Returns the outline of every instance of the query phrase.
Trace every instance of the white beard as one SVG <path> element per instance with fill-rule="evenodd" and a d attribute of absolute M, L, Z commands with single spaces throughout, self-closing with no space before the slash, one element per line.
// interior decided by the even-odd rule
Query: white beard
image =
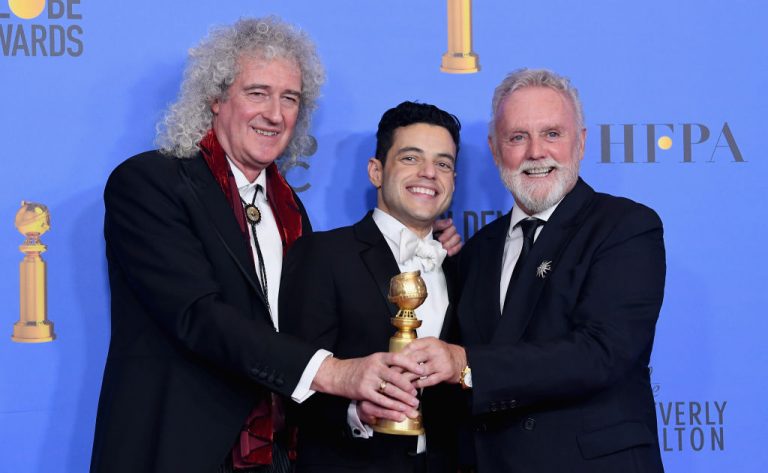
<path fill-rule="evenodd" d="M 553 159 L 548 157 L 540 160 L 523 162 L 516 171 L 509 170 L 499 161 L 498 166 L 501 178 L 505 186 L 512 194 L 516 203 L 532 214 L 541 212 L 551 207 L 560 201 L 573 187 L 577 181 L 580 161 L 574 158 L 571 165 L 562 166 Z M 553 168 L 554 182 L 548 177 L 540 179 L 542 182 L 524 176 L 524 171 L 540 168 L 549 168 Z"/>

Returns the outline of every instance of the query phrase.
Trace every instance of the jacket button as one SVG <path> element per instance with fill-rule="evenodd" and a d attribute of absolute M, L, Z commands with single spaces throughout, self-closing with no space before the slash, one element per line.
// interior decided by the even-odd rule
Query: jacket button
<path fill-rule="evenodd" d="M 531 418 L 526 418 L 522 427 L 526 430 L 530 431 L 534 430 L 536 423 L 535 419 Z"/>
<path fill-rule="evenodd" d="M 511 408 L 515 408 L 517 404 L 516 400 L 510 400 L 509 403 L 509 407 Z"/>
<path fill-rule="evenodd" d="M 483 432 L 487 431 L 487 426 L 485 423 L 481 423 L 475 427 L 475 431 L 478 432 Z"/>
<path fill-rule="evenodd" d="M 259 371 L 257 376 L 258 376 L 259 379 L 263 380 L 267 378 L 267 374 L 266 371 Z"/>
<path fill-rule="evenodd" d="M 283 386 L 284 382 L 283 378 L 282 377 L 278 377 L 275 381 L 274 384 L 277 386 Z"/>
<path fill-rule="evenodd" d="M 271 375 L 270 373 L 267 379 L 267 380 L 269 383 L 273 383 L 275 379 L 275 376 L 273 372 Z"/>

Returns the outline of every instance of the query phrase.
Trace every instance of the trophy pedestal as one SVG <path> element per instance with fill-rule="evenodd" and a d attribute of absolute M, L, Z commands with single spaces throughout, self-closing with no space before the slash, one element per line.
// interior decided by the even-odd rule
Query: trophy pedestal
<path fill-rule="evenodd" d="M 53 323 L 47 320 L 38 322 L 34 321 L 26 322 L 19 321 L 14 324 L 13 330 L 12 341 L 26 343 L 39 343 L 52 341 L 56 338 L 53 329 Z"/>
<path fill-rule="evenodd" d="M 447 52 L 442 57 L 442 61 L 440 69 L 443 72 L 458 74 L 470 73 L 474 73 L 480 70 L 478 58 L 477 54 L 471 52 L 469 53 L 453 53 Z"/>
<path fill-rule="evenodd" d="M 414 419 L 406 418 L 406 420 L 399 422 L 388 420 L 380 419 L 372 428 L 375 432 L 387 434 L 411 436 L 421 435 L 424 434 L 424 429 L 422 423 L 421 415 Z"/>

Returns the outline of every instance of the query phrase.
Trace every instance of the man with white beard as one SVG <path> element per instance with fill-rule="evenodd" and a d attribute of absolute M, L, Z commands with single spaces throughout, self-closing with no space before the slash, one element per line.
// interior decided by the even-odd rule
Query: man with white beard
<path fill-rule="evenodd" d="M 654 211 L 630 200 L 596 192 L 577 176 L 585 148 L 586 130 L 577 91 L 567 79 L 547 70 L 519 70 L 507 76 L 494 93 L 488 141 L 503 181 L 516 200 L 511 212 L 481 230 L 469 241 L 460 256 L 460 300 L 457 308 L 462 347 L 428 337 L 412 342 L 403 352 L 424 366 L 427 376 L 416 382 L 420 388 L 441 382 L 459 383 L 466 389 L 477 468 L 478 472 L 662 472 L 648 365 L 664 290 L 665 260 L 662 223 Z"/>

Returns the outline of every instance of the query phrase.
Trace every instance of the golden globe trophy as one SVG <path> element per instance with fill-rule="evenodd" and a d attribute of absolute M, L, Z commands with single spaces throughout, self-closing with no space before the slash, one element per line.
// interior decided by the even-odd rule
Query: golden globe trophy
<path fill-rule="evenodd" d="M 443 56 L 440 71 L 450 73 L 474 73 L 480 70 L 478 55 L 472 51 L 472 39 L 471 0 L 447 0 L 448 42 L 448 50 Z"/>
<path fill-rule="evenodd" d="M 18 247 L 25 256 L 20 264 L 20 320 L 14 324 L 12 340 L 16 342 L 36 343 L 54 341 L 53 323 L 47 320 L 47 296 L 46 265 L 40 256 L 47 248 L 40 240 L 40 236 L 50 229 L 50 216 L 47 207 L 41 204 L 22 201 L 21 206 L 15 217 L 15 226 L 26 238 L 23 244 Z"/>
<path fill-rule="evenodd" d="M 420 271 L 400 273 L 391 279 L 388 298 L 390 302 L 394 303 L 399 309 L 395 317 L 391 318 L 391 322 L 398 330 L 390 339 L 389 352 L 394 353 L 400 352 L 412 341 L 417 338 L 416 330 L 422 323 L 416 316 L 414 310 L 424 302 L 428 295 L 425 283 L 420 275 Z M 381 419 L 372 427 L 375 432 L 398 435 L 419 435 L 424 433 L 421 415 L 416 418 L 407 418 L 403 421 L 398 422 L 390 420 Z"/>

